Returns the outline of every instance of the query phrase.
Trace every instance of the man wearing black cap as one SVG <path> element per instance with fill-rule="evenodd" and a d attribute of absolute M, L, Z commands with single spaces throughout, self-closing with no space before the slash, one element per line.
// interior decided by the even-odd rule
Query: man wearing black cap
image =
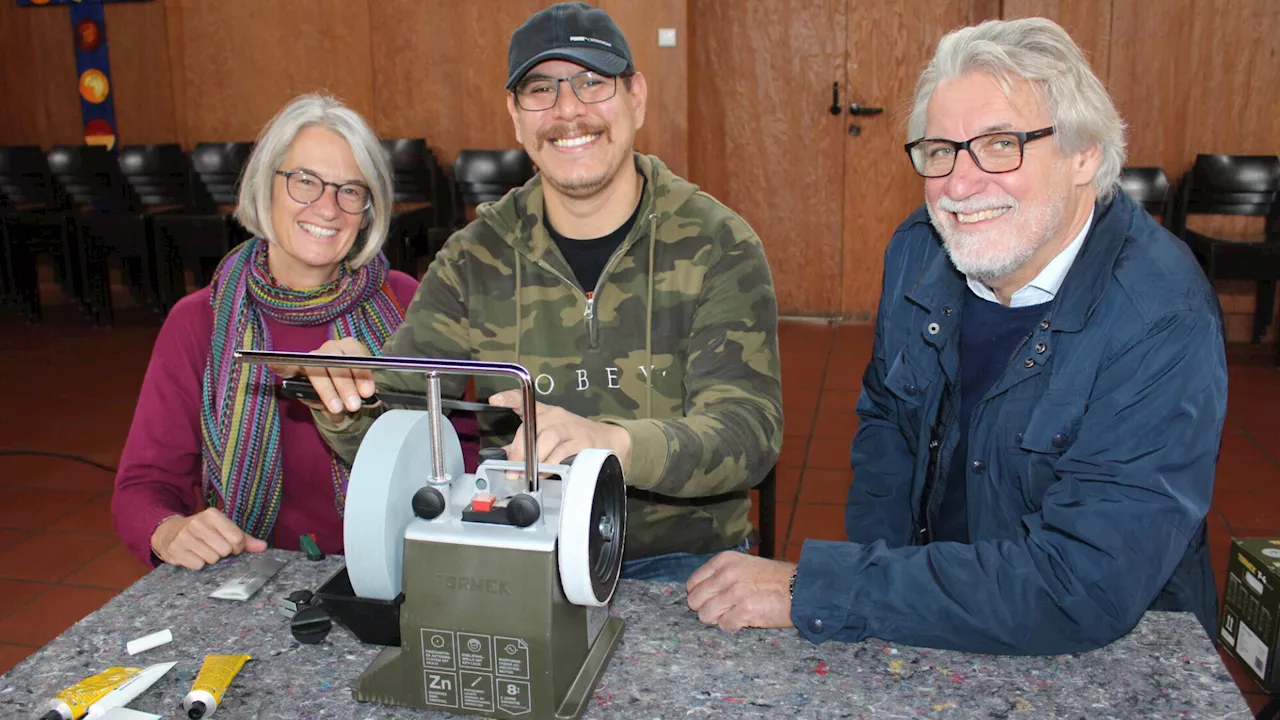
<path fill-rule="evenodd" d="M 634 139 L 646 116 L 647 83 L 635 69 L 627 40 L 605 12 L 582 3 L 560 3 L 531 16 L 510 38 L 507 108 L 517 137 L 540 170 L 528 184 L 477 210 L 477 219 L 451 238 L 435 259 L 403 324 L 384 354 L 516 362 L 535 376 L 538 461 L 558 463 L 586 448 L 607 448 L 619 456 L 629 490 L 623 577 L 683 581 L 716 551 L 747 548 L 749 491 L 776 463 L 782 437 L 780 374 L 777 347 L 777 310 L 772 281 L 759 239 L 743 219 L 669 170 L 658 158 L 634 152 Z M 316 420 L 337 452 L 351 458 L 380 407 L 362 408 L 355 392 L 368 396 L 375 384 L 346 372 L 308 369 L 318 389 L 329 382 L 352 411 L 343 418 L 318 412 Z M 509 459 L 524 460 L 524 447 L 492 412 L 478 418 L 486 445 L 504 445 Z M 476 378 L 477 395 L 499 405 L 518 407 L 520 394 L 499 378 Z M 404 373 L 373 374 L 379 388 L 422 392 L 423 377 Z M 446 377 L 441 386 L 446 395 L 460 396 L 466 378 Z M 328 351 L 361 352 L 354 340 L 339 340 Z"/>

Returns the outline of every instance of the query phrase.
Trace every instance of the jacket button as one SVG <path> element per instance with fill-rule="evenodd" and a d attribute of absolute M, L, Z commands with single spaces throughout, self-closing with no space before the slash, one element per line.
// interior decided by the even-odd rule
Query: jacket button
<path fill-rule="evenodd" d="M 1046 330 L 1050 327 L 1050 323 L 1047 319 L 1043 319 L 1040 323 L 1039 326 L 1041 330 Z"/>
<path fill-rule="evenodd" d="M 1028 369 L 1035 367 L 1035 362 L 1033 358 L 1029 357 L 1024 361 L 1024 367 Z"/>
<path fill-rule="evenodd" d="M 808 621 L 808 628 L 811 633 L 818 634 L 822 633 L 824 629 L 824 625 L 821 619 L 815 618 Z"/>
<path fill-rule="evenodd" d="M 913 384 L 908 384 L 904 386 L 904 392 L 909 395 L 915 395 L 919 389 Z"/>
<path fill-rule="evenodd" d="M 927 330 L 930 335 L 935 335 L 939 333 L 940 329 L 940 324 L 936 323 L 931 323 L 927 326 Z"/>
<path fill-rule="evenodd" d="M 984 474 L 986 467 L 986 463 L 980 460 L 977 460 L 972 463 L 972 468 L 975 474 Z"/>
<path fill-rule="evenodd" d="M 1015 443 L 1020 444 L 1022 443 L 1024 437 L 1023 433 L 1019 432 L 1014 436 Z"/>
<path fill-rule="evenodd" d="M 1043 354 L 1047 349 L 1047 344 L 1042 341 L 1035 344 L 1035 352 L 1038 354 Z"/>
<path fill-rule="evenodd" d="M 943 308 L 942 312 L 944 316 L 950 317 L 952 315 L 953 311 L 951 307 L 948 306 Z"/>
<path fill-rule="evenodd" d="M 1055 435 L 1052 439 L 1052 445 L 1056 448 L 1061 449 L 1067 445 L 1068 439 L 1066 435 L 1060 433 Z"/>

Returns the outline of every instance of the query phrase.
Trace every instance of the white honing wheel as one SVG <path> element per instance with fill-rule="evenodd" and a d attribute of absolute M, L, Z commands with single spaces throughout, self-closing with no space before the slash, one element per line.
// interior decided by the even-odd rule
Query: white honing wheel
<path fill-rule="evenodd" d="M 604 606 L 610 601 L 617 584 L 617 570 L 613 571 L 612 582 L 600 588 L 594 578 L 590 535 L 597 531 L 592 521 L 598 481 L 606 461 L 614 457 L 612 452 L 601 449 L 587 449 L 580 452 L 572 462 L 568 476 L 562 486 L 558 541 L 558 568 L 566 599 L 578 606 Z M 622 516 L 616 519 L 618 532 L 617 563 L 620 569 L 622 553 L 621 545 L 625 531 L 625 499 L 621 499 Z M 625 494 L 624 487 L 617 490 Z"/>
<path fill-rule="evenodd" d="M 427 412 L 393 408 L 377 418 L 360 445 L 350 477 L 344 513 L 344 540 L 347 570 L 355 595 L 362 598 L 393 600 L 402 590 L 404 532 L 414 516 L 411 503 L 414 493 L 425 485 L 432 472 L 430 431 Z M 462 478 L 464 467 L 460 444 L 451 422 L 445 417 L 441 422 L 445 471 L 455 480 Z"/>

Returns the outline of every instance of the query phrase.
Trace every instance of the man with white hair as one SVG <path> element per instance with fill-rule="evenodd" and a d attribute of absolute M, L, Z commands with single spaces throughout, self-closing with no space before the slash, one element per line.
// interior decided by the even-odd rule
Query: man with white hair
<path fill-rule="evenodd" d="M 1123 123 L 1079 49 L 1060 27 L 1044 19 L 987 22 L 946 35 L 918 82 L 905 150 L 924 181 L 926 202 L 899 227 L 887 249 L 873 356 L 864 376 L 846 516 L 847 542 L 807 541 L 797 565 L 720 554 L 690 577 L 688 602 L 704 622 L 726 628 L 795 626 L 812 642 L 877 638 L 913 645 L 991 653 L 1034 654 L 1088 651 L 1129 633 L 1147 609 L 1193 611 L 1214 638 L 1216 599 L 1205 526 L 1226 403 L 1227 377 L 1218 300 L 1186 247 L 1116 189 L 1124 157 Z"/>

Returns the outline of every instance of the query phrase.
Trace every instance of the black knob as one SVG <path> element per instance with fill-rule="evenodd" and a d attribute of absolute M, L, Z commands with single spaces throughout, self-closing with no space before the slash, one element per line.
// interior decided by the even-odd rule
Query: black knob
<path fill-rule="evenodd" d="M 850 114 L 856 116 L 874 116 L 882 113 L 884 109 L 877 107 L 865 107 L 853 102 L 849 107 Z"/>
<path fill-rule="evenodd" d="M 414 513 L 417 517 L 428 520 L 438 517 L 445 510 L 445 499 L 442 493 L 434 487 L 424 486 L 415 492 L 411 502 Z"/>
<path fill-rule="evenodd" d="M 506 460 L 507 456 L 504 448 L 499 446 L 480 448 L 479 455 L 479 460 L 482 462 L 486 460 Z"/>
<path fill-rule="evenodd" d="M 287 597 L 289 601 L 293 602 L 297 605 L 302 606 L 311 604 L 314 598 L 313 594 L 310 590 L 302 589 L 291 592 Z"/>
<path fill-rule="evenodd" d="M 534 523 L 540 517 L 540 507 L 534 498 L 526 494 L 518 494 L 509 500 L 507 506 L 507 519 L 510 524 L 519 527 L 526 527 Z"/>
<path fill-rule="evenodd" d="M 301 610 L 291 619 L 291 632 L 294 638 L 301 643 L 308 644 L 318 644 L 326 638 L 332 627 L 332 622 L 328 612 L 321 606 L 312 606 Z"/>

